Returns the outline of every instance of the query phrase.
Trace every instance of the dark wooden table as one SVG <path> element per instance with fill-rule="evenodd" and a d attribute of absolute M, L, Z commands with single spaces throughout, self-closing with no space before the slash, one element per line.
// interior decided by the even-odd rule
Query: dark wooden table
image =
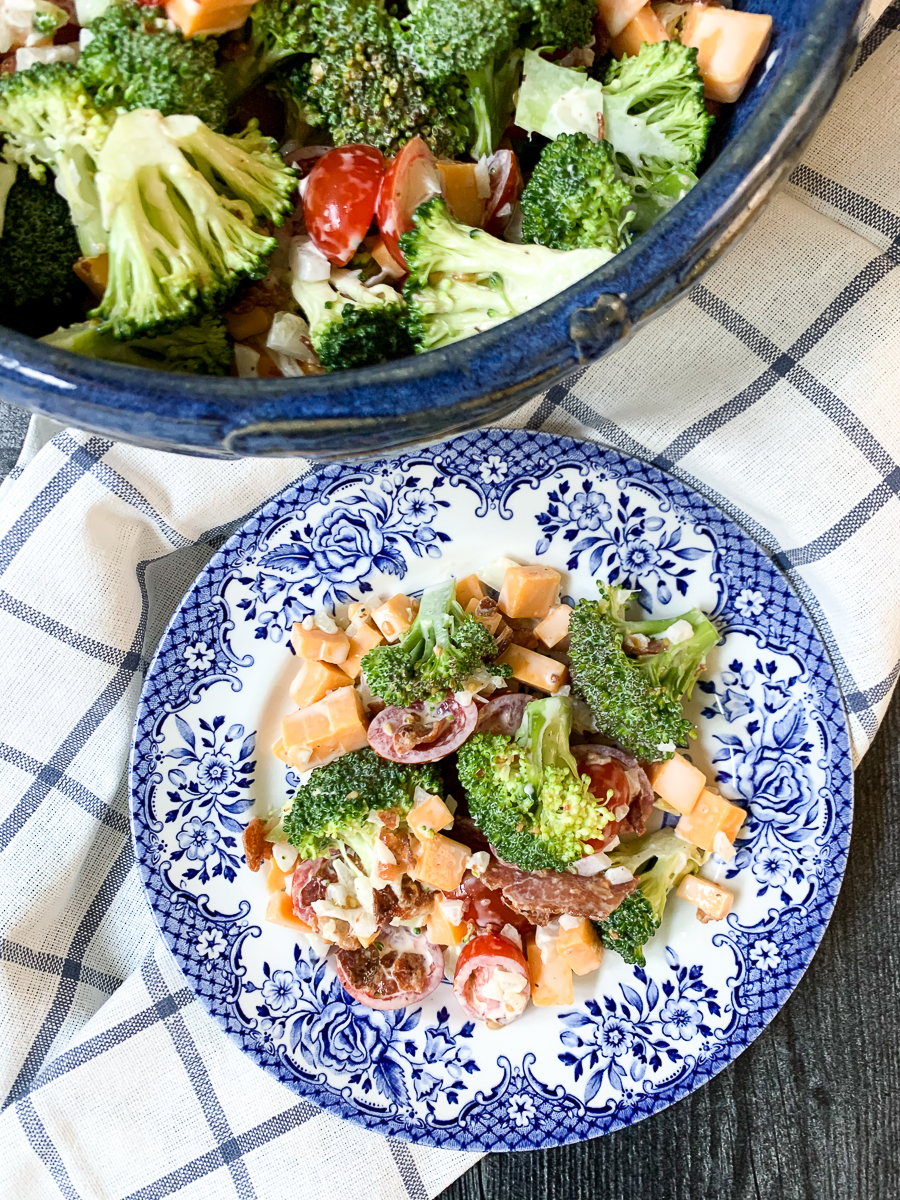
<path fill-rule="evenodd" d="M 556 1150 L 487 1157 L 442 1194 L 439 1200 L 900 1200 L 900 835 L 900 692 L 857 775 L 854 830 L 848 870 L 832 923 L 810 968 L 786 1006 L 751 1048 L 704 1088 L 655 1117 L 605 1138 Z M 25 414 L 0 403 L 0 479 L 12 467 L 27 424 Z"/>

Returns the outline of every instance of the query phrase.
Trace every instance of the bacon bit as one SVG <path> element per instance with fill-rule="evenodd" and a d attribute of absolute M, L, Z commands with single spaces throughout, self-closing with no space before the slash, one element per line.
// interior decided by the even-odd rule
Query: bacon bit
<path fill-rule="evenodd" d="M 400 728 L 395 731 L 393 737 L 393 745 L 397 754 L 405 754 L 421 745 L 432 745 L 441 738 L 454 724 L 453 716 L 442 716 L 431 725 L 427 725 L 418 714 L 407 712 L 403 718 Z"/>
<path fill-rule="evenodd" d="M 270 860 L 272 856 L 272 844 L 266 840 L 264 822 L 258 817 L 254 817 L 245 828 L 243 835 L 243 842 L 246 861 L 250 870 L 258 873 L 262 860 Z"/>
<path fill-rule="evenodd" d="M 401 878 L 404 873 L 410 871 L 414 864 L 414 856 L 409 836 L 404 833 L 395 833 L 386 827 L 379 831 L 378 840 L 382 842 L 394 856 L 394 863 L 388 863 L 378 862 L 376 870 L 378 878 L 392 882 Z"/>

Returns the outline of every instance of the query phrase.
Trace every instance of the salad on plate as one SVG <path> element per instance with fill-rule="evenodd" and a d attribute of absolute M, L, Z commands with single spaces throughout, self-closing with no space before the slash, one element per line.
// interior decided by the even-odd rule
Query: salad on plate
<path fill-rule="evenodd" d="M 0 322 L 73 353 L 160 370 L 247 377 L 292 377 L 377 364 L 453 343 L 512 319 L 575 283 L 625 249 L 695 186 L 718 108 L 737 100 L 768 50 L 773 20 L 721 4 L 592 0 L 171 0 L 162 7 L 128 0 L 0 0 Z"/>
<path fill-rule="evenodd" d="M 266 872 L 267 919 L 288 927 L 333 962 L 342 986 L 356 1001 L 371 1008 L 398 1009 L 422 1001 L 447 978 L 464 1013 L 494 1029 L 508 1025 L 533 1005 L 572 1005 L 574 976 L 592 975 L 610 951 L 639 966 L 673 893 L 695 907 L 700 922 L 723 920 L 732 908 L 733 893 L 699 873 L 712 854 L 728 862 L 747 812 L 725 798 L 679 748 L 696 734 L 682 707 L 720 634 L 700 610 L 648 621 L 628 618 L 630 592 L 597 580 L 597 595 L 576 601 L 560 595 L 562 575 L 551 567 L 501 559 L 481 571 L 430 586 L 418 598 L 400 593 L 373 604 L 353 603 L 340 618 L 322 612 L 293 626 L 292 645 L 298 664 L 275 753 L 298 778 L 291 800 L 251 819 L 243 835 L 250 870 Z"/>

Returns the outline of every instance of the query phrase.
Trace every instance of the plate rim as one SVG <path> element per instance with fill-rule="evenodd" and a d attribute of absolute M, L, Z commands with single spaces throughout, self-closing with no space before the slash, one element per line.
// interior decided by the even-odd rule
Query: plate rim
<path fill-rule="evenodd" d="M 742 525 L 696 488 L 656 465 L 599 442 L 541 431 L 488 427 L 398 454 L 383 454 L 349 462 L 316 464 L 248 515 L 204 565 L 182 597 L 160 637 L 147 670 L 135 714 L 129 758 L 129 827 L 143 893 L 158 931 L 194 998 L 239 1050 L 293 1093 L 324 1111 L 360 1126 L 417 1145 L 479 1153 L 499 1153 L 543 1149 L 587 1141 L 639 1123 L 700 1089 L 752 1046 L 787 1003 L 811 964 L 831 922 L 845 876 L 854 816 L 855 788 L 846 708 L 828 648 L 803 600 L 784 571 Z M 137 778 L 138 735 L 151 710 L 148 691 L 186 601 L 212 574 L 238 555 L 251 523 L 282 502 L 287 493 L 317 477 L 333 489 L 343 476 L 384 470 L 406 460 L 432 460 L 484 441 L 486 455 L 504 438 L 515 443 L 515 452 L 530 444 L 552 452 L 554 459 L 576 450 L 593 469 L 612 463 L 650 483 L 681 489 L 676 502 L 702 524 L 706 509 L 743 541 L 753 554 L 762 556 L 773 575 L 782 581 L 808 627 L 808 636 L 820 653 L 813 677 L 839 701 L 830 714 L 823 714 L 834 748 L 833 769 L 838 770 L 836 852 L 830 861 L 829 892 L 817 905 L 818 923 L 809 930 L 808 942 L 800 963 L 790 969 L 786 982 L 774 989 L 775 1001 L 762 1012 L 748 1011 L 740 1035 L 721 1044 L 717 1053 L 692 1067 L 682 1080 L 617 1105 L 613 1112 L 585 1110 L 585 1117 L 594 1127 L 585 1134 L 574 1131 L 562 1138 L 547 1136 L 536 1144 L 485 1144 L 465 1135 L 465 1125 L 442 1125 L 439 1133 L 418 1118 L 396 1113 L 367 1115 L 343 1098 L 289 1075 L 252 1044 L 247 1033 L 213 1010 L 213 1001 L 197 989 L 181 961 L 190 959 L 176 948 L 177 938 L 165 928 L 166 915 L 154 904 L 148 880 L 158 870 L 144 860 L 139 835 L 144 820 Z M 501 1082 L 476 1094 L 485 1102 L 505 1084 Z M 529 1056 L 523 1054 L 523 1069 L 527 1070 Z"/>

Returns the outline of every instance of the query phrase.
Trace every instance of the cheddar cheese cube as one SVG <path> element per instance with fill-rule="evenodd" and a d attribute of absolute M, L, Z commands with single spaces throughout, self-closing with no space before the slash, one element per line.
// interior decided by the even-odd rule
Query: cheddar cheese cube
<path fill-rule="evenodd" d="M 214 0 L 170 0 L 166 7 L 166 15 L 181 31 L 186 38 L 202 34 L 217 35 L 240 28 L 247 20 L 253 4 L 238 5 L 218 2 Z"/>
<path fill-rule="evenodd" d="M 766 52 L 771 37 L 772 16 L 710 6 L 698 3 L 691 5 L 685 18 L 681 34 L 682 44 L 698 49 L 697 64 L 704 81 L 706 97 L 724 103 L 733 103 L 740 97 L 753 71 Z"/>
<path fill-rule="evenodd" d="M 364 747 L 368 743 L 360 697 L 352 686 L 344 686 L 330 693 L 315 703 L 289 714 L 282 721 L 282 735 L 289 762 L 303 770 L 312 765 L 321 765 L 324 758 Z"/>
<path fill-rule="evenodd" d="M 548 615 L 533 630 L 534 636 L 550 649 L 568 636 L 570 616 L 573 610 L 569 605 L 559 604 L 550 610 Z"/>
<path fill-rule="evenodd" d="M 481 583 L 475 574 L 471 574 L 456 582 L 456 600 L 464 610 L 469 611 L 469 603 L 474 600 L 476 602 L 484 598 L 485 593 Z"/>
<path fill-rule="evenodd" d="M 292 899 L 285 891 L 279 891 L 271 895 L 267 905 L 265 916 L 268 921 L 282 925 L 292 929 L 297 932 L 311 933 L 311 927 L 298 918 L 294 913 Z"/>
<path fill-rule="evenodd" d="M 618 36 L 635 16 L 639 13 L 647 0 L 598 0 L 598 10 L 612 38 Z"/>
<path fill-rule="evenodd" d="M 349 651 L 349 639 L 345 631 L 326 632 L 316 628 L 308 629 L 295 622 L 292 627 L 291 642 L 298 657 L 334 664 L 339 664 L 347 659 Z"/>
<path fill-rule="evenodd" d="M 699 920 L 705 922 L 723 920 L 731 910 L 734 899 L 733 893 L 716 882 L 692 874 L 685 877 L 678 886 L 676 895 L 697 907 Z"/>
<path fill-rule="evenodd" d="M 561 930 L 556 942 L 555 951 L 569 966 L 574 973 L 580 976 L 586 975 L 598 969 L 603 960 L 604 948 L 594 927 L 588 919 L 583 918 L 575 928 Z"/>
<path fill-rule="evenodd" d="M 560 573 L 552 568 L 536 565 L 515 565 L 506 570 L 498 599 L 498 606 L 502 613 L 511 618 L 523 618 L 544 619 L 557 603 L 561 578 Z"/>
<path fill-rule="evenodd" d="M 540 950 L 532 939 L 527 942 L 527 958 L 532 989 L 531 996 L 533 1003 L 539 1007 L 573 1004 L 574 993 L 571 967 L 567 961 L 558 955 L 553 956 L 549 962 L 544 962 Z"/>
<path fill-rule="evenodd" d="M 512 677 L 529 686 L 551 694 L 558 692 L 568 681 L 569 676 L 567 667 L 553 659 L 513 643 L 498 657 L 497 662 L 511 666 Z"/>
<path fill-rule="evenodd" d="M 407 823 L 411 831 L 418 837 L 426 837 L 429 833 L 437 832 L 452 825 L 454 820 L 453 814 L 441 798 L 435 795 L 429 795 L 413 807 L 407 815 Z"/>
<path fill-rule="evenodd" d="M 611 41 L 611 50 L 614 56 L 620 59 L 626 56 L 637 56 L 643 44 L 670 41 L 665 27 L 657 14 L 648 2 Z"/>
<path fill-rule="evenodd" d="M 266 880 L 266 890 L 271 893 L 276 893 L 284 890 L 284 886 L 286 875 L 274 861 L 270 859 L 269 870 Z"/>
<path fill-rule="evenodd" d="M 675 833 L 684 840 L 709 852 L 714 851 L 717 834 L 722 833 L 729 843 L 733 843 L 747 816 L 746 811 L 705 788 L 690 812 L 682 816 L 675 827 Z"/>
<path fill-rule="evenodd" d="M 396 642 L 408 631 L 413 622 L 418 611 L 418 601 L 399 593 L 372 611 L 371 618 L 388 642 Z"/>
<path fill-rule="evenodd" d="M 426 925 L 426 935 L 428 940 L 432 945 L 443 946 L 450 946 L 459 945 L 468 932 L 468 925 L 464 922 L 458 925 L 452 925 L 438 904 L 434 907 Z"/>
<path fill-rule="evenodd" d="M 341 670 L 351 678 L 355 679 L 359 676 L 363 657 L 373 648 L 384 643 L 385 639 L 381 632 L 368 621 L 358 629 L 354 636 L 349 639 L 349 651 L 348 656 L 341 664 Z"/>
<path fill-rule="evenodd" d="M 647 775 L 655 793 L 673 809 L 683 815 L 691 813 L 706 785 L 706 777 L 701 771 L 680 754 L 676 753 L 674 757 L 664 762 L 651 764 L 647 769 Z"/>
<path fill-rule="evenodd" d="M 410 874 L 421 882 L 445 893 L 454 891 L 462 881 L 471 852 L 468 847 L 439 833 L 420 841 L 420 850 Z"/>
<path fill-rule="evenodd" d="M 333 690 L 350 686 L 351 681 L 347 674 L 338 667 L 324 662 L 304 658 L 299 661 L 298 671 L 290 686 L 289 692 L 292 700 L 301 710 L 316 703 Z"/>

